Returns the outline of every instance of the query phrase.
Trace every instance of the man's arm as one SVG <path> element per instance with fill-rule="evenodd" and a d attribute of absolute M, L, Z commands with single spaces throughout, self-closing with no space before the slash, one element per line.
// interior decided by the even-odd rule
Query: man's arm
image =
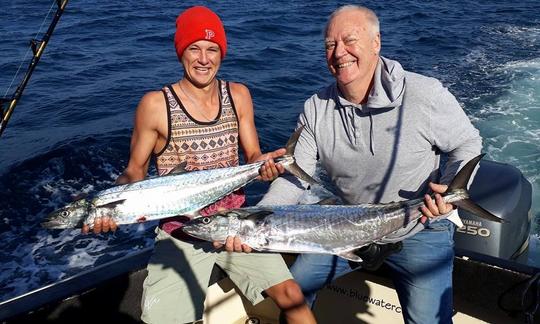
<path fill-rule="evenodd" d="M 262 154 L 260 148 L 254 120 L 254 113 L 252 99 L 249 91 L 247 87 L 241 84 L 231 82 L 230 85 L 231 92 L 238 117 L 240 145 L 243 151 L 246 163 L 251 163 L 256 161 L 267 160 L 260 170 L 260 180 L 266 181 L 270 181 L 276 178 L 285 171 L 281 165 L 274 163 L 273 159 L 277 157 L 281 156 L 285 153 L 285 149 L 280 149 L 270 153 Z M 226 240 L 225 245 L 225 249 L 230 252 L 244 252 L 249 253 L 253 250 L 247 245 L 242 243 L 238 237 L 233 237 L 229 236 Z M 222 244 L 218 242 L 214 242 L 215 248 L 221 248 Z"/>
<path fill-rule="evenodd" d="M 160 130 L 160 125 L 167 123 L 166 118 L 165 105 L 164 98 L 161 92 L 150 92 L 143 97 L 137 108 L 135 118 L 133 134 L 131 138 L 130 153 L 130 157 L 126 168 L 122 174 L 117 178 L 116 183 L 121 184 L 129 183 L 142 180 L 146 177 L 152 152 L 157 150 L 158 139 L 163 130 Z"/>
<path fill-rule="evenodd" d="M 443 184 L 449 184 L 462 166 L 470 160 L 480 154 L 482 147 L 482 139 L 478 130 L 474 127 L 455 97 L 442 84 L 438 83 L 430 96 L 431 100 L 430 122 L 431 144 L 437 147 L 441 151 L 448 154 L 448 160 L 442 173 L 440 181 Z"/>
<path fill-rule="evenodd" d="M 453 208 L 451 204 L 445 204 L 440 195 L 446 191 L 448 185 L 457 173 L 466 162 L 480 154 L 482 147 L 482 140 L 477 129 L 472 124 L 454 96 L 445 88 L 439 83 L 438 87 L 431 96 L 437 102 L 433 102 L 430 121 L 430 126 L 432 138 L 432 144 L 437 147 L 443 152 L 448 153 L 448 159 L 442 174 L 439 184 L 430 183 L 430 187 L 435 194 L 435 201 L 426 194 L 425 199 L 426 207 L 421 208 L 425 217 L 435 217 L 450 213 Z"/>
<path fill-rule="evenodd" d="M 135 118 L 134 128 L 131 139 L 129 162 L 122 174 L 116 180 L 115 184 L 124 184 L 142 180 L 146 177 L 152 152 L 156 150 L 159 137 L 163 132 L 162 126 L 164 121 L 167 126 L 164 97 L 161 92 L 156 91 L 147 93 L 141 100 L 137 108 Z M 95 219 L 93 227 L 93 231 L 96 235 L 101 232 L 107 232 L 110 230 L 116 230 L 117 226 L 113 219 L 105 217 Z M 90 229 L 85 225 L 81 231 L 86 234 Z"/>
<path fill-rule="evenodd" d="M 273 180 L 285 171 L 282 166 L 274 163 L 273 159 L 281 156 L 285 153 L 285 149 L 279 149 L 275 151 L 264 154 L 262 154 L 260 147 L 254 120 L 254 112 L 252 100 L 250 93 L 247 87 L 241 84 L 231 82 L 230 87 L 238 116 L 240 145 L 244 154 L 246 163 L 251 163 L 257 161 L 268 160 L 261 168 L 260 172 L 261 176 L 260 180 L 267 181 Z"/>

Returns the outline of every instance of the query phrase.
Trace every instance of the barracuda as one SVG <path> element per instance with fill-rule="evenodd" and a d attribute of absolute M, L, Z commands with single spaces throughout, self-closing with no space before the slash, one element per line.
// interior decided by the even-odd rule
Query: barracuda
<path fill-rule="evenodd" d="M 418 199 L 382 204 L 338 205 L 294 205 L 249 207 L 225 211 L 209 217 L 200 217 L 190 221 L 182 227 L 184 232 L 203 240 L 224 242 L 227 236 L 239 236 L 242 241 L 256 250 L 295 253 L 311 253 L 334 254 L 349 260 L 360 262 L 362 260 L 353 252 L 361 247 L 379 240 L 421 217 L 420 207 L 425 205 L 422 197 Z M 443 196 L 445 202 L 454 204 L 491 221 L 503 222 L 500 218 L 487 211 L 470 200 L 466 187 L 471 174 L 483 155 L 479 155 L 467 163 L 456 176 Z"/>
<path fill-rule="evenodd" d="M 92 226 L 95 218 L 105 216 L 112 217 L 118 225 L 128 224 L 180 215 L 191 215 L 256 179 L 259 175 L 259 170 L 265 161 L 260 161 L 254 163 L 233 167 L 200 171 L 186 172 L 183 166 L 168 175 L 157 177 L 128 184 L 116 186 L 96 193 L 92 199 L 80 199 L 50 214 L 47 221 L 42 223 L 43 227 L 51 229 L 80 228 L 85 224 Z M 302 130 L 300 127 L 291 137 L 286 146 L 286 154 L 282 157 L 275 159 L 289 172 L 309 183 L 317 182 L 298 167 L 293 156 L 295 146 Z"/>

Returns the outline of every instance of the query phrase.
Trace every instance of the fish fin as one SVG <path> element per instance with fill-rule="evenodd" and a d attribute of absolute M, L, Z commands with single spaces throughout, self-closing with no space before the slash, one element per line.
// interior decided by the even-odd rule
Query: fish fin
<path fill-rule="evenodd" d="M 318 184 L 318 182 L 309 175 L 303 170 L 302 170 L 295 162 L 291 164 L 283 167 L 287 170 L 287 171 L 295 176 L 300 179 L 312 185 Z"/>
<path fill-rule="evenodd" d="M 115 201 L 101 205 L 96 206 L 96 208 L 106 208 L 113 209 L 117 206 L 124 203 L 127 200 L 125 199 L 121 199 L 116 201 Z"/>
<path fill-rule="evenodd" d="M 485 154 L 480 154 L 466 163 L 464 167 L 459 171 L 452 181 L 447 190 L 444 194 L 449 194 L 455 190 L 467 190 L 467 186 L 470 178 L 473 172 L 477 165 Z M 464 200 L 452 202 L 453 205 L 455 205 L 480 217 L 490 221 L 494 221 L 500 223 L 505 223 L 506 221 L 499 217 L 494 215 L 488 211 L 481 207 L 475 203 L 470 199 L 464 199 Z"/>
<path fill-rule="evenodd" d="M 187 165 L 187 161 L 183 161 L 172 169 L 166 174 L 165 174 L 166 176 L 171 175 L 177 175 L 182 174 L 188 172 L 186 169 Z"/>
<path fill-rule="evenodd" d="M 335 197 L 331 197 L 323 199 L 316 203 L 316 205 L 336 205 L 338 201 L 339 200 Z"/>
<path fill-rule="evenodd" d="M 269 215 L 273 214 L 273 212 L 268 210 L 261 210 L 254 213 L 251 213 L 244 218 L 252 221 L 255 223 L 265 218 Z"/>
<path fill-rule="evenodd" d="M 399 252 L 402 248 L 402 242 L 398 241 L 400 242 L 383 244 L 371 243 L 367 245 L 361 247 L 354 250 L 353 253 L 359 257 L 363 260 L 359 266 L 363 269 L 371 271 L 374 271 L 378 269 L 389 255 Z"/>
<path fill-rule="evenodd" d="M 347 250 L 345 251 L 344 251 L 337 253 L 338 256 L 353 262 L 361 262 L 363 261 L 361 257 L 360 257 L 353 252 L 356 250 Z"/>

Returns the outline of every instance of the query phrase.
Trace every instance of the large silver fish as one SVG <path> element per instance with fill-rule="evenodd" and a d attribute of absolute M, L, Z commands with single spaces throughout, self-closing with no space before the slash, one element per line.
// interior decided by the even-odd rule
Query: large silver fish
<path fill-rule="evenodd" d="M 92 199 L 80 199 L 50 214 L 47 222 L 41 223 L 43 227 L 52 229 L 79 228 L 85 224 L 92 226 L 95 218 L 105 216 L 112 217 L 117 224 L 127 224 L 163 218 L 178 215 L 190 215 L 251 182 L 259 176 L 259 169 L 265 161 L 261 161 L 240 166 L 200 171 L 186 172 L 182 167 L 171 174 L 123 185 L 119 185 L 96 193 Z M 303 128 L 299 128 L 291 137 L 286 146 L 286 154 L 282 157 L 275 159 L 289 172 L 309 183 L 317 182 L 296 165 L 293 155 L 295 146 L 301 132 Z"/>
<path fill-rule="evenodd" d="M 273 251 L 277 252 L 334 254 L 353 261 L 361 261 L 354 251 L 365 245 L 375 242 L 423 216 L 419 208 L 425 205 L 423 198 L 383 204 L 337 205 L 293 205 L 249 207 L 225 211 L 209 217 L 200 217 L 192 220 L 181 228 L 190 235 L 204 240 L 224 242 L 227 236 L 239 236 L 244 243 L 259 251 Z M 466 187 L 473 170 L 483 155 L 479 155 L 467 163 L 456 176 L 443 196 L 444 201 L 461 207 L 482 217 L 493 221 L 502 222 L 500 218 L 487 211 L 470 200 Z"/>

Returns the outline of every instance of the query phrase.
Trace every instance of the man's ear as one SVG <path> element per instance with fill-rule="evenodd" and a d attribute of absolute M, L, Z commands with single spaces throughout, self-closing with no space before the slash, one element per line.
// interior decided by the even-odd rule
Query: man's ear
<path fill-rule="evenodd" d="M 381 38 L 380 33 L 378 33 L 374 36 L 373 41 L 373 46 L 374 54 L 379 55 L 381 47 Z"/>

